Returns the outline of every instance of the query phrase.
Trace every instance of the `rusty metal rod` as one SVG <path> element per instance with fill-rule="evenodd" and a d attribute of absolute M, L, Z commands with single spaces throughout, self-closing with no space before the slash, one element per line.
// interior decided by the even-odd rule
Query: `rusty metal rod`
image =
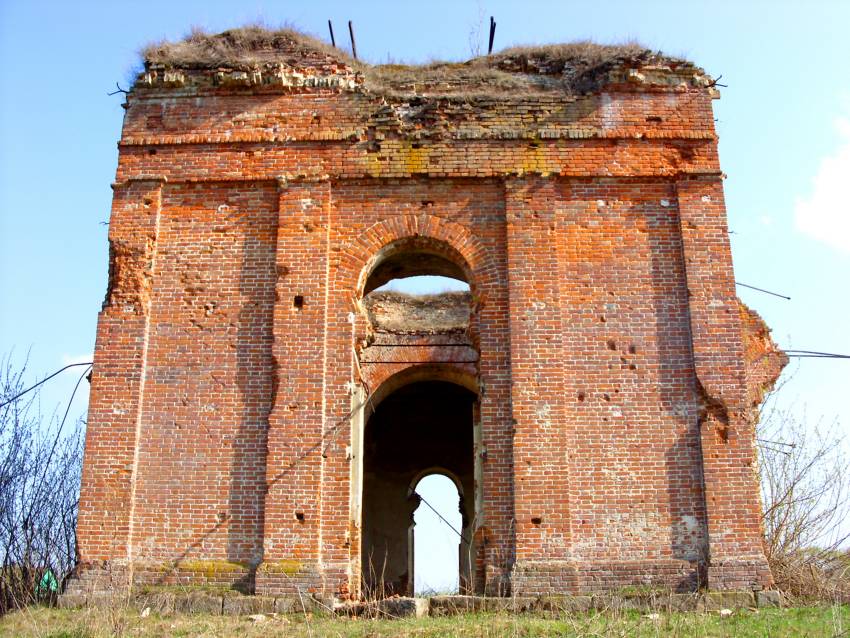
<path fill-rule="evenodd" d="M 357 54 L 355 38 L 354 34 L 353 25 L 351 20 L 349 20 L 348 25 L 350 36 L 352 51 L 353 56 L 356 61 L 357 59 Z"/>
<path fill-rule="evenodd" d="M 329 29 L 331 42 L 332 46 L 336 47 L 334 34 L 333 29 L 332 22 L 329 18 L 328 23 L 328 25 Z"/>
<path fill-rule="evenodd" d="M 791 300 L 791 297 L 764 289 L 735 281 L 736 285 L 754 290 L 785 299 L 787 300 Z"/>
<path fill-rule="evenodd" d="M 496 27 L 496 23 L 493 16 L 491 16 L 490 19 L 489 43 L 488 46 L 488 57 L 492 52 L 493 47 L 495 31 Z"/>

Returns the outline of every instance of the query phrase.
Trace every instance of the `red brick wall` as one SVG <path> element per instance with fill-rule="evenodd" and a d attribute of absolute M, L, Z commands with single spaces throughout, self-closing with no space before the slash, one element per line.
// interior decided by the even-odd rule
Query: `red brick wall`
<path fill-rule="evenodd" d="M 149 323 L 146 382 L 141 417 L 143 426 L 138 444 L 132 544 L 134 559 L 166 561 L 179 554 L 187 558 L 219 558 L 239 562 L 259 562 L 262 552 L 266 441 L 273 380 L 272 340 L 277 222 L 277 184 L 255 183 L 249 185 L 211 184 L 166 184 L 163 193 Z"/>
<path fill-rule="evenodd" d="M 407 364 L 357 364 L 367 326 L 355 303 L 376 256 L 388 247 L 426 248 L 451 258 L 467 273 L 476 303 L 469 330 L 479 363 L 435 366 L 478 390 L 480 496 L 476 536 L 479 586 L 492 593 L 597 590 L 652 581 L 688 590 L 707 569 L 710 585 L 720 588 L 765 585 L 770 579 L 760 545 L 751 425 L 747 419 L 742 347 L 708 89 L 696 87 L 615 86 L 596 96 L 431 101 L 427 117 L 417 121 L 403 99 L 321 89 L 258 91 L 190 86 L 139 88 L 131 92 L 121 145 L 110 237 L 113 249 L 111 285 L 99 323 L 80 513 L 80 552 L 86 568 L 119 571 L 129 565 L 137 581 L 230 582 L 268 593 L 357 594 L 360 562 L 353 466 L 352 382 L 391 383 Z M 419 350 L 439 363 L 445 349 Z"/>

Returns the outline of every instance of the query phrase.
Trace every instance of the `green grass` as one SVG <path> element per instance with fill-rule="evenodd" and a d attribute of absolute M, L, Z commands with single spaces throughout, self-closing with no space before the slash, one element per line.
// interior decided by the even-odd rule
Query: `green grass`
<path fill-rule="evenodd" d="M 143 619 L 137 610 L 127 609 L 114 610 L 100 609 L 69 610 L 34 608 L 9 614 L 0 620 L 0 636 L 13 636 L 47 638 L 96 638 L 116 636 L 150 637 L 169 636 L 238 636 L 244 638 L 267 636 L 322 636 L 375 638 L 394 636 L 422 638 L 440 637 L 563 636 L 648 637 L 667 636 L 696 637 L 827 637 L 850 636 L 850 608 L 846 605 L 735 611 L 729 618 L 721 618 L 719 613 L 665 613 L 655 619 L 639 612 L 562 614 L 552 618 L 529 615 L 492 614 L 472 614 L 450 617 L 392 620 L 367 620 L 305 615 L 269 617 L 264 622 L 256 623 L 244 617 L 175 614 L 161 615 L 153 613 Z"/>

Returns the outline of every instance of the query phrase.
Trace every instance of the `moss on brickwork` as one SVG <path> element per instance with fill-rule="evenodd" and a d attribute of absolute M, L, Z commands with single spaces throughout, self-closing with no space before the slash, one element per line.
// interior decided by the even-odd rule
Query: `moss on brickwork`
<path fill-rule="evenodd" d="M 250 566 L 245 563 L 223 560 L 181 560 L 174 567 L 179 571 L 185 571 L 189 572 L 200 573 L 210 578 L 223 574 L 238 572 L 246 572 L 250 570 Z"/>
<path fill-rule="evenodd" d="M 214 578 L 218 576 L 237 573 L 242 574 L 249 572 L 252 567 L 248 563 L 224 560 L 210 560 L 188 559 L 175 562 L 145 563 L 137 565 L 136 569 L 142 571 L 156 573 L 187 572 L 195 574 L 200 574 L 208 578 Z"/>
<path fill-rule="evenodd" d="M 262 573 L 279 574 L 284 574 L 288 576 L 292 576 L 300 573 L 304 566 L 302 561 L 291 559 L 284 560 L 264 562 L 260 567 L 258 571 Z"/>

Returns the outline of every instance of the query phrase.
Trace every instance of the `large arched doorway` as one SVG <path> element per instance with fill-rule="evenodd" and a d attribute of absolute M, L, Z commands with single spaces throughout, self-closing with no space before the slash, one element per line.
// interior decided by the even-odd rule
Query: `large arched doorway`
<path fill-rule="evenodd" d="M 361 384 L 360 409 L 355 418 L 352 440 L 355 461 L 352 465 L 352 510 L 355 532 L 358 536 L 362 593 L 369 597 L 413 594 L 416 568 L 414 557 L 414 512 L 421 503 L 414 487 L 425 475 L 437 473 L 451 478 L 457 489 L 456 496 L 433 506 L 460 514 L 457 561 L 454 568 L 461 591 L 470 591 L 480 562 L 473 543 L 476 507 L 480 500 L 480 463 L 476 461 L 476 443 L 480 444 L 478 394 L 477 308 L 471 268 L 458 251 L 446 242 L 416 234 L 387 244 L 373 256 L 359 278 L 359 308 L 365 321 L 365 334 L 358 337 L 357 368 Z"/>
<path fill-rule="evenodd" d="M 361 561 L 364 593 L 371 598 L 396 594 L 412 596 L 416 569 L 413 550 L 413 514 L 420 503 L 414 487 L 424 475 L 438 473 L 451 477 L 458 488 L 459 502 L 430 504 L 437 509 L 457 508 L 462 516 L 458 542 L 458 577 L 461 591 L 468 591 L 471 582 L 470 565 L 474 564 L 474 548 L 470 545 L 475 509 L 474 417 L 477 395 L 462 385 L 440 380 L 421 380 L 404 385 L 385 397 L 376 407 L 365 427 L 363 442 L 363 487 L 361 541 Z"/>

